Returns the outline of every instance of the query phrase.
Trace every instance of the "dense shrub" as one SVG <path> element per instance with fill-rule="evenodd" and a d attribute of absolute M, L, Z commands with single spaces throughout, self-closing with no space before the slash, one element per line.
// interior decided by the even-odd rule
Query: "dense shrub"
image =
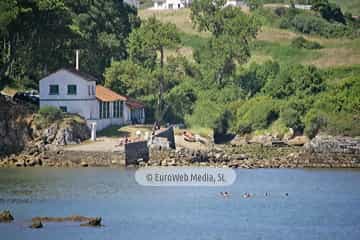
<path fill-rule="evenodd" d="M 227 135 L 230 128 L 230 125 L 232 121 L 233 116 L 231 112 L 229 110 L 225 110 L 219 117 L 215 122 L 215 125 L 213 130 L 214 134 L 214 140 L 217 141 L 224 138 Z"/>
<path fill-rule="evenodd" d="M 314 136 L 320 129 L 332 135 L 340 135 L 360 136 L 360 124 L 359 126 L 360 118 L 360 79 L 357 75 L 343 80 L 338 84 L 334 86 L 328 91 L 318 96 L 313 108 L 306 114 L 305 121 L 306 126 L 305 131 L 310 137 Z"/>
<path fill-rule="evenodd" d="M 275 79 L 268 81 L 263 89 L 264 93 L 276 98 L 285 98 L 294 95 L 313 95 L 317 94 L 321 92 L 325 89 L 325 84 L 323 79 L 319 70 L 313 66 L 292 65 L 280 70 L 280 74 Z"/>
<path fill-rule="evenodd" d="M 299 32 L 307 34 L 316 34 L 325 37 L 329 38 L 334 37 L 355 37 L 359 35 L 359 32 L 352 28 L 342 24 L 338 23 L 331 23 L 320 17 L 314 15 L 306 14 L 299 14 L 290 20 L 286 20 L 288 25 L 281 26 L 284 28 L 289 26 Z"/>
<path fill-rule="evenodd" d="M 282 120 L 286 127 L 294 129 L 296 131 L 300 132 L 303 130 L 304 126 L 304 125 L 301 120 L 301 115 L 299 112 L 292 108 L 283 108 L 280 114 L 281 121 Z"/>
<path fill-rule="evenodd" d="M 319 49 L 323 47 L 317 42 L 308 40 L 301 36 L 300 37 L 296 37 L 296 38 L 292 40 L 291 45 L 292 46 L 296 48 L 302 49 L 300 48 L 309 49 Z"/>
<path fill-rule="evenodd" d="M 327 125 L 326 119 L 322 113 L 318 111 L 314 110 L 310 110 L 305 117 L 305 129 L 304 131 L 306 135 L 310 138 L 311 138 L 315 137 L 322 128 L 326 128 L 326 123 Z"/>
<path fill-rule="evenodd" d="M 258 96 L 260 97 L 255 97 L 245 102 L 237 111 L 236 115 L 237 121 L 236 120 L 237 127 L 237 131 L 241 134 L 247 133 L 253 131 L 253 130 L 264 129 L 267 127 L 278 118 L 279 112 L 278 106 L 277 102 L 270 97 L 266 96 Z"/>
<path fill-rule="evenodd" d="M 278 63 L 273 61 L 268 61 L 263 64 L 260 64 L 252 63 L 248 69 L 240 75 L 239 80 L 239 84 L 241 88 L 245 90 L 248 94 L 248 96 L 252 96 L 254 95 L 261 90 L 261 89 L 265 84 L 268 79 L 274 79 L 277 75 L 279 73 L 280 67 Z"/>
<path fill-rule="evenodd" d="M 191 115 L 186 115 L 185 118 L 186 125 L 192 127 L 213 128 L 215 128 L 216 122 L 220 117 L 222 114 L 224 110 L 224 106 L 207 98 L 203 98 L 198 99 L 195 104 Z"/>
<path fill-rule="evenodd" d="M 339 22 L 343 24 L 347 23 L 346 22 L 345 18 L 340 8 L 336 4 L 330 3 L 326 0 L 313 0 L 312 3 L 312 10 L 317 11 L 319 12 L 322 17 L 328 21 L 334 21 Z"/>
<path fill-rule="evenodd" d="M 191 81 L 185 81 L 170 90 L 170 92 L 164 97 L 169 106 L 166 114 L 163 121 L 170 122 L 184 122 L 184 116 L 192 114 L 194 104 L 197 98 L 196 93 Z"/>

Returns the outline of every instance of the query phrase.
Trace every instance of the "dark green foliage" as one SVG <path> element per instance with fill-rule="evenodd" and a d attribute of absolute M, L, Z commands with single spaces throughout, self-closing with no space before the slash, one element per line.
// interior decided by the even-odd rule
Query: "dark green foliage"
<path fill-rule="evenodd" d="M 25 0 L 21 1 L 11 0 L 0 1 L 0 36 L 2 40 L 0 47 L 0 79 L 9 78 L 20 88 L 37 88 L 38 80 L 46 75 L 60 68 L 74 66 L 75 58 L 75 49 L 80 49 L 81 58 L 80 65 L 81 69 L 101 79 L 105 67 L 109 65 L 112 60 L 119 60 L 126 57 L 126 50 L 125 41 L 132 28 L 137 25 L 136 10 L 121 1 L 113 0 L 84 1 L 76 0 Z"/>
<path fill-rule="evenodd" d="M 328 0 L 313 0 L 312 3 L 312 10 L 317 11 L 321 14 L 322 17 L 328 21 L 334 21 L 339 22 L 343 24 L 347 23 L 346 22 L 345 18 L 341 10 L 336 4 L 330 3 L 329 4 Z"/>
<path fill-rule="evenodd" d="M 323 47 L 317 42 L 308 40 L 301 36 L 300 37 L 296 37 L 296 38 L 292 40 L 291 45 L 292 46 L 296 48 L 313 49 L 319 49 Z"/>
<path fill-rule="evenodd" d="M 305 126 L 306 126 L 304 131 L 306 135 L 310 138 L 312 138 L 316 136 L 320 130 L 321 129 L 325 129 L 327 123 L 325 118 L 321 113 L 316 111 L 317 110 L 312 110 L 308 112 L 305 118 Z"/>
<path fill-rule="evenodd" d="M 270 81 L 268 81 L 264 88 L 264 93 L 276 98 L 280 98 L 280 99 L 295 95 L 314 95 L 319 93 L 325 89 L 325 84 L 319 70 L 312 66 L 292 65 L 294 66 L 289 66 L 282 69 L 278 77 Z"/>
<path fill-rule="evenodd" d="M 172 88 L 166 96 L 166 100 L 169 104 L 168 112 L 165 116 L 165 121 L 170 122 L 185 122 L 185 115 L 191 115 L 193 111 L 194 103 L 196 102 L 197 98 L 195 89 L 191 80 L 187 80 Z"/>
<path fill-rule="evenodd" d="M 280 69 L 279 63 L 271 61 L 268 61 L 263 64 L 259 65 L 260 64 L 252 63 L 250 66 L 245 72 L 240 75 L 239 80 L 239 84 L 241 88 L 245 90 L 248 94 L 248 96 L 252 96 L 259 92 L 265 84 L 268 79 L 274 79 L 277 75 Z"/>
<path fill-rule="evenodd" d="M 215 122 L 214 133 L 214 137 L 215 141 L 219 141 L 217 140 L 221 139 L 225 138 L 228 133 L 233 116 L 231 112 L 229 110 L 225 110 Z"/>
<path fill-rule="evenodd" d="M 251 99 L 243 103 L 237 111 L 236 114 L 237 119 L 236 126 L 237 132 L 243 134 L 248 133 L 254 130 L 259 129 L 264 129 L 277 119 L 279 115 L 279 110 L 278 103 L 270 97 L 266 96 L 260 96 Z"/>
<path fill-rule="evenodd" d="M 209 31 L 212 35 L 201 48 L 195 50 L 194 54 L 194 58 L 199 66 L 202 73 L 203 79 L 206 83 L 207 87 L 215 87 L 220 88 L 224 87 L 228 84 L 232 84 L 235 71 L 237 65 L 241 65 L 247 62 L 250 57 L 250 48 L 249 44 L 256 36 L 260 26 L 256 17 L 247 15 L 240 10 L 242 9 L 229 6 L 225 7 L 226 1 L 222 0 L 198 0 L 193 2 L 191 9 L 191 18 L 195 27 L 200 31 Z"/>
<path fill-rule="evenodd" d="M 335 11 L 330 19 L 317 14 L 314 12 L 296 9 L 294 8 L 278 8 L 274 10 L 274 12 L 276 17 L 267 15 L 267 21 L 272 23 L 277 22 L 279 27 L 285 29 L 290 29 L 306 34 L 313 34 L 322 36 L 327 38 L 348 37 L 355 38 L 360 36 L 359 28 L 359 24 L 354 21 L 352 17 L 347 17 L 343 16 L 340 9 L 333 11 Z"/>
<path fill-rule="evenodd" d="M 316 100 L 312 109 L 306 114 L 305 121 L 306 128 L 305 131 L 309 136 L 313 136 L 317 131 L 322 130 L 335 135 L 347 135 L 356 136 L 360 134 L 360 128 L 359 124 L 360 116 L 360 80 L 358 76 L 346 78 L 341 81 L 342 82 L 336 84 L 328 91 L 320 95 Z"/>
<path fill-rule="evenodd" d="M 304 125 L 301 120 L 301 114 L 297 111 L 295 109 L 288 107 L 290 108 L 285 108 L 281 111 L 280 116 L 281 120 L 282 120 L 286 127 L 294 129 L 296 131 L 300 132 L 303 130 L 304 126 Z"/>

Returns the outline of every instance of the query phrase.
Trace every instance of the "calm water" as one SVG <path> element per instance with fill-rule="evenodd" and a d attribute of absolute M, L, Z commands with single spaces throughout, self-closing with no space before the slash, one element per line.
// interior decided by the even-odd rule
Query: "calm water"
<path fill-rule="evenodd" d="M 0 240 L 30 239 L 39 240 L 74 239 L 78 240 L 103 239 L 152 239 L 161 240 L 177 239 L 222 240 L 245 239 L 351 239 L 360 240 L 360 171 L 342 170 L 289 170 L 283 169 L 237 170 L 237 180 L 235 184 L 227 188 L 195 187 L 167 188 L 143 187 L 136 184 L 133 171 L 128 170 L 95 168 L 81 169 L 55 169 L 35 168 L 33 169 L 0 169 L 0 209 L 10 209 L 16 218 L 12 224 L 0 224 Z M 99 228 L 78 227 L 78 223 L 45 223 L 45 228 L 38 230 L 27 229 L 30 219 L 35 216 L 65 216 L 74 215 L 102 216 L 105 227 Z M 255 198 L 247 199 L 240 198 L 245 191 L 256 194 Z M 219 196 L 219 191 L 229 191 L 232 195 L 228 200 Z M 270 197 L 264 198 L 264 192 L 270 192 Z M 287 191 L 289 196 L 285 197 Z"/>

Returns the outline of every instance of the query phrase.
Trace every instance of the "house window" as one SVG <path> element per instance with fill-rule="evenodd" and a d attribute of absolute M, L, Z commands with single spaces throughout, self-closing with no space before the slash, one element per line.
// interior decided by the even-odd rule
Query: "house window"
<path fill-rule="evenodd" d="M 67 88 L 67 94 L 70 95 L 76 95 L 77 93 L 77 86 L 75 85 L 68 85 Z"/>
<path fill-rule="evenodd" d="M 110 103 L 108 102 L 99 102 L 99 118 L 101 119 L 105 119 L 110 118 Z"/>
<path fill-rule="evenodd" d="M 92 95 L 95 96 L 95 88 L 96 87 L 92 86 Z"/>
<path fill-rule="evenodd" d="M 169 4 L 168 7 L 169 9 L 173 9 L 173 4 Z"/>
<path fill-rule="evenodd" d="M 117 102 L 113 102 L 113 117 L 116 118 L 121 118 L 123 114 L 122 115 L 123 111 L 123 102 L 121 101 L 115 101 Z"/>
<path fill-rule="evenodd" d="M 60 106 L 60 110 L 65 113 L 67 112 L 67 107 L 65 106 Z"/>
<path fill-rule="evenodd" d="M 88 89 L 88 95 L 91 96 L 91 86 L 89 84 Z"/>
<path fill-rule="evenodd" d="M 49 95 L 58 95 L 59 93 L 59 85 L 50 85 L 49 88 Z"/>

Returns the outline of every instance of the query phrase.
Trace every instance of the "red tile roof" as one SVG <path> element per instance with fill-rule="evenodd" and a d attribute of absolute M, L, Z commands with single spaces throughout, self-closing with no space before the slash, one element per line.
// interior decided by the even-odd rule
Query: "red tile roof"
<path fill-rule="evenodd" d="M 113 91 L 107 88 L 100 85 L 96 85 L 96 98 L 104 102 L 117 101 L 126 101 L 127 99 L 127 98 L 121 95 L 120 95 Z"/>

